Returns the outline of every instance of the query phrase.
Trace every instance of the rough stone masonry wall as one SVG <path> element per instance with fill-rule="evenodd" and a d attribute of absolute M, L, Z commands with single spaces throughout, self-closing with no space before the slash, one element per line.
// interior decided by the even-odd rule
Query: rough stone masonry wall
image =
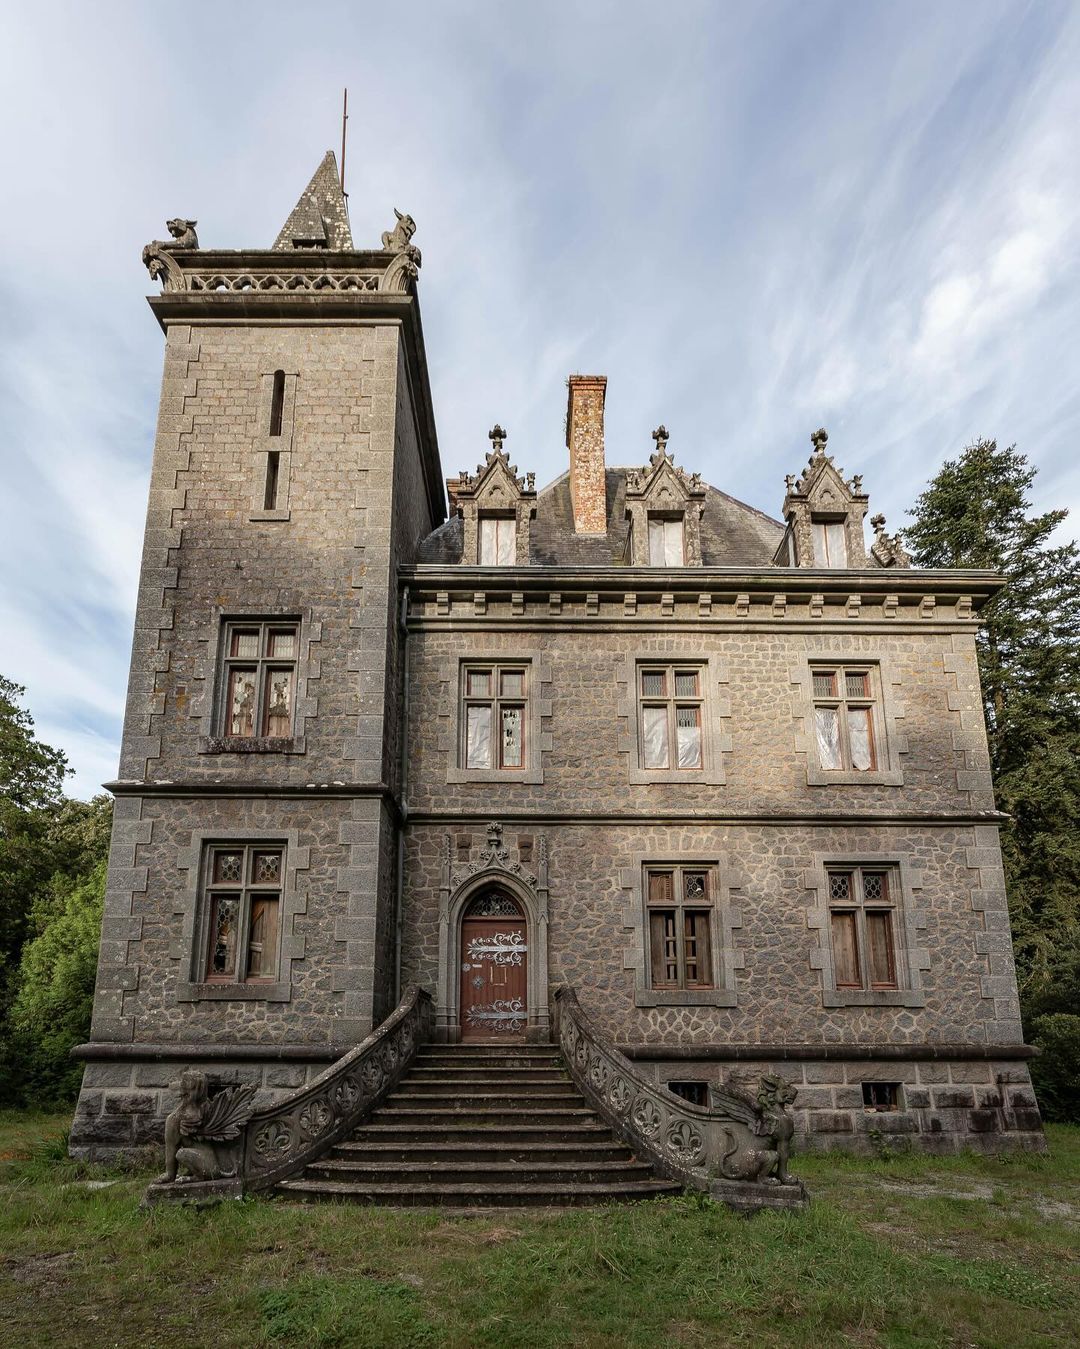
<path fill-rule="evenodd" d="M 222 796 L 118 797 L 92 1036 L 95 1041 L 350 1044 L 361 1038 L 387 1007 L 395 852 L 392 820 L 379 797 L 386 751 L 387 634 L 396 617 L 391 529 L 402 371 L 396 324 L 343 327 L 215 326 L 170 328 L 152 473 L 120 777 L 222 788 Z M 182 992 L 191 975 L 192 862 L 200 840 L 224 831 L 231 837 L 290 837 L 289 866 L 297 865 L 282 943 L 283 997 L 222 1000 Z M 221 616 L 297 615 L 302 623 L 293 753 L 219 753 L 214 703 Z M 276 512 L 261 510 L 267 447 L 282 453 L 282 494 Z M 287 393 L 281 438 L 268 438 L 269 392 L 277 369 L 285 370 Z M 318 796 L 318 783 L 368 783 L 373 791 L 350 800 Z M 133 1081 L 132 1119 L 142 1112 L 144 1083 Z M 297 795 L 263 800 L 263 790 Z M 425 496 L 402 484 L 401 496 Z"/>
<path fill-rule="evenodd" d="M 798 1092 L 793 1112 L 797 1133 L 796 1148 L 858 1150 L 901 1149 L 914 1145 L 927 1152 L 950 1155 L 965 1149 L 993 1152 L 1004 1146 L 1041 1151 L 1047 1146 L 1026 1063 L 1014 1060 L 968 1059 L 900 1062 L 889 1060 L 779 1062 L 765 1059 L 723 1063 L 687 1060 L 636 1063 L 657 1084 L 697 1082 L 719 1085 L 740 1074 L 775 1073 L 794 1084 Z M 869 1110 L 864 1103 L 863 1083 L 898 1085 L 898 1109 L 891 1111 Z"/>
<path fill-rule="evenodd" d="M 486 623 L 455 611 L 442 620 L 425 611 L 422 626 L 411 638 L 410 803 L 413 810 L 454 814 L 503 809 L 518 811 L 638 811 L 644 816 L 718 814 L 943 813 L 990 811 L 993 806 L 972 631 L 941 623 L 885 625 L 869 611 L 858 625 L 841 621 L 814 631 L 796 617 L 738 628 L 730 622 L 686 622 L 687 603 L 672 604 L 676 614 L 665 631 L 640 603 L 633 619 L 615 621 L 605 605 L 593 624 L 566 599 L 561 622 L 534 623 L 541 605 L 522 606 L 519 616 L 488 603 Z M 540 728 L 549 738 L 539 783 L 505 782 L 496 793 L 487 781 L 447 783 L 447 769 L 458 749 L 453 740 L 457 661 L 480 653 L 510 660 L 535 651 L 551 677 L 534 693 L 549 710 Z M 706 733 L 721 744 L 723 782 L 630 783 L 631 717 L 636 716 L 633 668 L 635 660 L 707 661 L 716 660 L 715 684 L 707 689 Z M 810 785 L 808 769 L 816 760 L 810 729 L 806 674 L 810 657 L 870 661 L 879 667 L 889 739 L 881 754 L 896 760 L 901 781 Z"/>
<path fill-rule="evenodd" d="M 616 1044 L 677 1045 L 732 1043 L 924 1044 L 928 1043 L 1021 1044 L 1019 1018 L 1002 1017 L 987 955 L 981 953 L 982 913 L 972 907 L 985 886 L 972 827 L 701 823 L 573 824 L 539 817 L 507 827 L 504 839 L 513 851 L 520 835 L 548 838 L 549 909 L 548 949 L 551 987 L 573 984 L 587 1013 Z M 896 932 L 900 956 L 917 978 L 914 996 L 888 1005 L 824 1005 L 826 974 L 820 958 L 829 933 L 819 923 L 819 896 L 805 884 L 812 857 L 818 853 L 850 858 L 891 857 L 906 868 L 911 885 Z M 645 858 L 652 862 L 716 861 L 717 888 L 713 896 L 715 939 L 724 945 L 718 971 L 731 1005 L 640 1005 L 636 995 L 644 974 L 643 908 L 635 878 Z M 484 827 L 471 823 L 410 825 L 407 835 L 404 978 L 434 988 L 438 969 L 438 898 L 448 832 L 455 848 L 464 833 L 480 846 Z"/>
<path fill-rule="evenodd" d="M 824 606 L 701 602 L 686 596 L 638 600 L 621 614 L 608 598 L 562 595 L 558 611 L 535 595 L 508 607 L 489 594 L 484 607 L 455 596 L 448 607 L 417 602 L 412 650 L 411 807 L 406 858 L 405 977 L 433 987 L 440 959 L 437 904 L 447 847 L 479 850 L 487 819 L 502 819 L 512 857 L 519 837 L 548 836 L 550 984 L 573 983 L 586 1009 L 618 1043 L 660 1054 L 663 1046 L 786 1044 L 931 1046 L 1021 1046 L 1022 1038 L 997 829 L 979 817 L 993 808 L 971 622 L 924 602 Z M 875 1080 L 904 1083 L 905 1108 L 888 1117 L 881 1130 L 917 1128 L 922 1136 L 1000 1138 L 1037 1131 L 1026 1065 L 1010 1058 L 988 1071 L 981 1059 L 919 1064 L 913 1059 L 872 1080 L 863 1064 L 827 1063 L 820 1083 L 800 1076 L 817 1068 L 791 1067 L 808 1093 L 800 1102 L 800 1128 L 815 1138 L 864 1136 L 860 1083 Z M 684 857 L 716 860 L 720 885 L 714 931 L 726 946 L 717 963 L 727 996 L 694 1006 L 642 1005 L 644 921 L 634 881 L 644 859 L 674 863 Z M 907 989 L 875 1006 L 828 1005 L 828 930 L 821 890 L 814 888 L 824 858 L 895 862 L 906 885 L 898 936 Z M 454 773 L 456 662 L 479 654 L 514 659 L 530 652 L 545 681 L 531 690 L 543 709 L 540 780 L 469 783 L 468 774 Z M 631 783 L 634 661 L 663 659 L 711 661 L 707 732 L 723 745 L 718 781 Z M 879 747 L 889 780 L 837 784 L 813 780 L 806 671 L 810 657 L 872 661 L 879 670 L 887 742 Z"/>

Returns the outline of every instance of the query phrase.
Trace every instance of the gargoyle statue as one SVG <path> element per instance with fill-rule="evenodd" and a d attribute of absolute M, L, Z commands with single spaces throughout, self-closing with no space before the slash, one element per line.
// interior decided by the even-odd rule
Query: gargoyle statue
<path fill-rule="evenodd" d="M 383 249 L 394 254 L 405 253 L 418 268 L 421 263 L 421 254 L 419 249 L 410 242 L 416 231 L 417 226 L 411 215 L 403 214 L 394 207 L 394 212 L 397 222 L 393 230 L 383 232 L 381 239 Z"/>
<path fill-rule="evenodd" d="M 726 1179 L 771 1184 L 790 1184 L 794 1182 L 788 1170 L 794 1126 L 788 1107 L 794 1102 L 798 1091 L 782 1078 L 772 1074 L 763 1074 L 760 1079 L 755 1099 L 747 1091 L 734 1083 L 728 1083 L 728 1091 L 744 1103 L 748 1111 L 747 1122 L 754 1136 L 762 1140 L 762 1147 L 741 1146 L 735 1130 L 725 1128 L 729 1145 L 720 1158 L 719 1169 Z"/>
<path fill-rule="evenodd" d="M 166 222 L 171 238 L 167 240 L 154 240 L 142 249 L 142 260 L 153 280 L 162 279 L 166 289 L 182 289 L 182 279 L 178 284 L 176 276 L 179 270 L 168 254 L 178 251 L 197 250 L 199 246 L 196 230 L 197 221 L 175 218 Z"/>
<path fill-rule="evenodd" d="M 157 1184 L 177 1182 L 179 1166 L 185 1168 L 189 1175 L 186 1179 L 202 1181 L 225 1178 L 235 1175 L 239 1161 L 234 1141 L 253 1115 L 256 1089 L 252 1084 L 227 1087 L 209 1096 L 209 1079 L 205 1073 L 189 1070 L 183 1073 L 180 1080 L 180 1102 L 165 1122 L 166 1169 Z"/>

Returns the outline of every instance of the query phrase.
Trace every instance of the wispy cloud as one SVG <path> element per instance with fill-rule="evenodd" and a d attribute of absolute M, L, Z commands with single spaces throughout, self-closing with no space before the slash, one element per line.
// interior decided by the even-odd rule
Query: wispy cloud
<path fill-rule="evenodd" d="M 1018 443 L 1040 467 L 1040 503 L 1080 507 L 1078 344 L 1080 13 L 1064 2 L 965 6 L 779 2 L 737 7 L 686 1 L 674 12 L 646 3 L 415 3 L 407 12 L 327 2 L 318 29 L 297 28 L 284 3 L 189 4 L 186 23 L 132 0 L 93 7 L 47 0 L 9 15 L 0 72 L 8 103 L 0 147 L 6 228 L 0 286 L 2 672 L 25 683 L 42 734 L 69 751 L 82 795 L 115 771 L 160 364 L 161 337 L 146 308 L 139 249 L 173 213 L 198 216 L 203 242 L 228 247 L 269 244 L 325 147 L 337 142 L 340 87 L 350 85 L 349 189 L 355 238 L 374 243 L 398 206 L 416 216 L 425 259 L 420 288 L 445 470 L 474 465 L 494 419 L 508 427 L 514 460 L 546 482 L 562 471 L 566 373 L 607 373 L 609 459 L 644 462 L 661 419 L 679 458 L 729 492 L 775 512 L 785 475 L 805 462 L 809 432 L 824 421 L 840 464 L 859 472 L 894 526 L 936 465 L 979 433 Z"/>

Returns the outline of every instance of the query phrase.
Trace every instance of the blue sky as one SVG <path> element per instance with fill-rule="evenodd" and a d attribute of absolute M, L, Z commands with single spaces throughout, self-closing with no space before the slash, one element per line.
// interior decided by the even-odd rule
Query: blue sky
<path fill-rule="evenodd" d="M 871 3 L 440 3 L 319 5 L 317 22 L 294 4 L 4 3 L 0 167 L 4 203 L 0 271 L 0 672 L 26 685 L 41 737 L 65 749 L 77 771 L 69 790 L 85 797 L 116 771 L 162 346 L 139 253 L 171 215 L 196 217 L 204 246 L 268 246 L 327 147 L 338 147 L 341 87 L 351 90 L 347 181 L 355 242 L 374 247 L 397 207 L 414 215 L 424 259 L 420 288 L 443 463 L 448 473 L 477 464 L 494 420 L 507 427 L 513 459 L 544 483 L 563 470 L 566 374 L 606 373 L 608 462 L 645 463 L 662 420 L 677 460 L 733 494 L 775 515 L 786 474 L 805 464 L 811 430 L 824 423 L 839 465 L 858 473 L 894 528 L 936 466 L 981 434 L 1019 445 L 1039 468 L 1037 505 L 1080 507 L 1080 291 L 1080 6 L 1067 3 Z"/>

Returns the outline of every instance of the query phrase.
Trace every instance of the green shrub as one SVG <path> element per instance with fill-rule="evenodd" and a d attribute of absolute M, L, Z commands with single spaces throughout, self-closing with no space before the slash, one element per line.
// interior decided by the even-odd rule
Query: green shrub
<path fill-rule="evenodd" d="M 1043 1115 L 1046 1119 L 1064 1122 L 1080 1122 L 1080 1015 L 1055 1013 L 1040 1017 L 1032 1024 L 1032 1040 L 1041 1052 L 1032 1062 L 1031 1073 Z"/>
<path fill-rule="evenodd" d="M 83 1068 L 68 1057 L 73 1046 L 88 1038 L 93 1000 L 107 865 L 101 860 L 87 875 L 65 883 L 54 912 L 47 918 L 39 934 L 25 944 L 22 952 L 10 1022 L 25 1098 L 38 1104 L 69 1100 L 77 1091 Z"/>

